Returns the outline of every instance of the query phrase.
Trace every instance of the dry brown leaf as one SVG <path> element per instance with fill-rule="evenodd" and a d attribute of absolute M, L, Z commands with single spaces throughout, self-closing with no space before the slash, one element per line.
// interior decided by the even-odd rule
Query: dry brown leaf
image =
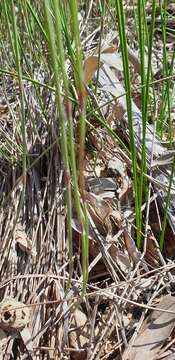
<path fill-rule="evenodd" d="M 101 64 L 101 63 L 105 63 L 112 67 L 116 68 L 120 71 L 122 71 L 123 67 L 122 62 L 120 55 L 116 52 L 116 48 L 112 47 L 106 49 L 101 53 L 100 58 L 100 66 Z M 99 59 L 98 60 L 98 55 L 92 55 L 85 60 L 84 65 L 84 82 L 86 86 L 88 83 L 93 77 L 98 67 Z"/>
<path fill-rule="evenodd" d="M 103 50 L 102 52 L 103 54 L 108 53 L 110 54 L 116 52 L 117 51 L 117 47 L 116 46 L 112 46 L 110 47 L 109 47 Z"/>
<path fill-rule="evenodd" d="M 105 200 L 100 198 L 100 196 L 98 196 L 89 192 L 90 193 L 86 193 L 86 197 L 88 210 L 93 219 L 94 222 L 97 227 L 97 228 L 102 235 L 106 235 L 111 232 L 111 225 L 110 218 L 109 218 L 112 212 L 112 208 L 109 203 Z"/>
<path fill-rule="evenodd" d="M 86 86 L 88 83 L 93 77 L 97 69 L 98 65 L 98 57 L 94 55 L 95 56 L 91 56 L 86 59 L 84 63 L 84 82 Z"/>
<path fill-rule="evenodd" d="M 147 261 L 151 264 L 153 268 L 156 267 L 160 266 L 160 264 L 159 251 L 160 251 L 157 247 L 156 242 L 154 236 L 149 235 L 147 239 L 147 245 L 145 257 Z"/>
<path fill-rule="evenodd" d="M 122 95 L 125 92 L 123 87 L 119 81 L 117 81 L 117 77 L 110 70 L 110 68 L 115 68 L 120 72 L 124 71 L 123 70 L 122 60 L 120 55 L 117 51 L 116 47 L 110 47 L 105 49 L 101 52 L 100 59 L 100 68 L 102 64 L 107 66 L 105 72 L 100 70 L 99 79 L 104 90 L 108 92 L 117 97 Z M 84 82 L 86 86 L 91 79 L 92 79 L 98 67 L 98 55 L 92 55 L 85 60 L 84 65 Z M 136 72 L 139 72 L 139 62 L 136 57 L 131 50 L 129 53 L 131 63 L 132 63 Z M 120 111 L 126 112 L 126 103 L 125 99 L 120 99 Z M 133 104 L 133 110 L 138 112 L 138 108 Z M 107 69 L 107 74 L 106 72 Z"/>
<path fill-rule="evenodd" d="M 74 348 L 76 350 L 77 348 L 77 351 L 72 351 L 71 354 L 71 358 L 77 360 L 82 360 L 87 358 L 86 350 L 85 347 L 89 340 L 88 336 L 88 332 L 89 328 L 87 324 L 87 318 L 85 314 L 80 310 L 76 309 L 72 316 L 71 324 L 70 324 L 73 329 L 73 330 L 69 332 L 69 337 L 70 347 Z"/>
<path fill-rule="evenodd" d="M 175 325 L 175 298 L 170 295 L 168 295 L 163 298 L 157 306 L 157 308 L 161 309 L 174 311 L 174 314 L 165 312 L 158 311 L 154 310 L 150 316 L 145 320 L 135 341 L 131 346 L 131 350 L 128 354 L 128 350 L 125 351 L 122 358 L 124 360 L 152 360 L 156 355 L 167 339 L 170 335 Z"/>
<path fill-rule="evenodd" d="M 32 242 L 31 240 L 26 233 L 24 227 L 23 228 L 22 224 L 18 223 L 16 227 L 15 236 L 15 240 L 16 242 L 19 246 L 21 250 L 26 252 L 28 253 L 32 253 L 33 257 L 35 255 L 32 249 Z"/>
<path fill-rule="evenodd" d="M 89 192 L 90 193 L 86 193 L 86 199 L 88 200 L 88 204 L 92 207 L 102 222 L 105 223 L 106 220 L 112 212 L 112 208 L 109 203 L 105 200 L 100 198 L 100 196 L 98 196 Z"/>
<path fill-rule="evenodd" d="M 16 301 L 15 299 L 9 297 L 0 303 L 0 328 L 10 331 L 13 330 L 21 330 L 26 326 L 27 326 L 30 320 L 30 311 L 28 307 L 26 307 L 24 303 Z"/>

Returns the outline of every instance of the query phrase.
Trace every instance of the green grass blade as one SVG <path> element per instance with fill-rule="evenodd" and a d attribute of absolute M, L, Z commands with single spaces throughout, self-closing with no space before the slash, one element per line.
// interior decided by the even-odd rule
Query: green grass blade
<path fill-rule="evenodd" d="M 133 126 L 132 109 L 132 104 L 131 87 L 130 83 L 129 64 L 128 58 L 127 43 L 125 27 L 125 19 L 124 15 L 123 2 L 119 0 L 115 0 L 119 32 L 121 49 L 123 62 L 124 79 L 125 83 L 126 95 L 127 108 L 128 122 L 130 138 L 131 156 L 132 160 L 133 172 L 134 190 L 135 196 L 136 223 L 137 227 L 137 243 L 140 248 L 140 232 L 141 228 L 140 219 L 139 198 L 138 189 L 138 183 L 137 164 L 137 160 L 135 143 Z"/>

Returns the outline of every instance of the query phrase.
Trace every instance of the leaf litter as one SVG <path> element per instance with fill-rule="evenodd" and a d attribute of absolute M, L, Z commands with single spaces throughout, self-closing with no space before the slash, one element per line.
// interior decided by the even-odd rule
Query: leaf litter
<path fill-rule="evenodd" d="M 175 214 L 174 195 L 175 183 L 173 179 L 165 241 L 165 253 L 161 254 L 158 244 L 161 231 L 162 213 L 164 208 L 173 153 L 155 137 L 153 125 L 148 125 L 146 135 L 147 164 L 153 158 L 151 172 L 148 176 L 153 195 L 150 199 L 150 210 L 154 215 L 149 217 L 150 230 L 147 235 L 146 251 L 142 253 L 137 249 L 135 241 L 136 236 L 135 215 L 132 185 L 132 170 L 130 160 L 125 152 L 105 128 L 100 125 L 92 116 L 88 120 L 90 124 L 86 150 L 86 198 L 89 221 L 89 280 L 85 297 L 80 296 L 82 278 L 81 263 L 81 244 L 80 240 L 81 228 L 74 213 L 72 221 L 73 237 L 74 270 L 70 290 L 65 291 L 69 275 L 68 271 L 69 259 L 67 254 L 65 192 L 63 177 L 64 173 L 58 148 L 54 147 L 49 150 L 50 162 L 47 155 L 31 168 L 28 175 L 26 202 L 17 222 L 15 216 L 20 191 L 19 168 L 16 162 L 17 157 L 15 153 L 9 169 L 7 165 L 12 145 L 6 152 L 6 165 L 2 164 L 2 205 L 5 200 L 5 194 L 10 196 L 7 209 L 6 204 L 2 206 L 1 217 L 1 278 L 0 331 L 1 344 L 0 355 L 2 359 L 7 351 L 15 358 L 50 359 L 122 359 L 126 360 L 167 358 L 173 356 L 174 322 L 175 307 L 173 294 L 174 282 L 174 252 Z M 129 144 L 129 135 L 126 114 L 126 102 L 123 81 L 123 66 L 115 35 L 112 41 L 100 52 L 100 63 L 97 55 L 87 55 L 84 64 L 84 82 L 87 91 L 90 80 L 96 81 L 98 65 L 100 65 L 98 77 L 98 90 L 95 100 L 96 108 L 95 115 L 99 114 L 100 109 L 104 110 L 102 114 L 109 127 L 122 138 L 124 144 Z M 133 86 L 133 113 L 135 140 L 139 159 L 141 154 L 142 132 L 142 119 L 138 100 L 135 94 L 140 74 L 140 63 L 136 52 L 128 46 L 130 65 L 134 81 Z M 42 113 L 38 112 L 38 105 L 33 91 L 30 93 L 31 111 L 36 117 L 41 134 L 32 139 L 28 138 L 28 145 L 33 159 L 53 141 L 51 133 L 48 139 Z M 20 144 L 20 131 L 7 122 L 7 98 L 1 109 L 1 122 L 6 118 L 2 127 L 13 138 L 15 130 Z M 86 47 L 92 47 L 94 33 L 87 41 Z M 13 187 L 6 183 L 4 179 L 13 177 Z M 52 132 L 57 134 L 58 130 L 53 121 Z M 142 211 L 144 215 L 147 204 L 142 204 Z M 52 113 L 52 99 L 48 107 Z M 174 11 L 172 3 L 168 11 Z M 13 117 L 17 116 L 14 105 Z M 46 91 L 46 100 L 51 95 Z M 155 68 L 154 75 L 160 70 Z M 26 98 L 30 98 L 26 89 Z M 40 120 L 44 126 L 41 130 Z M 16 347 L 18 355 L 13 351 Z"/>

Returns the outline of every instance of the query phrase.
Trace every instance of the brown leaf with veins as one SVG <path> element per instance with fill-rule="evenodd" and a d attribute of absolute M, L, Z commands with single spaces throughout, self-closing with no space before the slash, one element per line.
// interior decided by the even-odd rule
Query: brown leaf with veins
<path fill-rule="evenodd" d="M 125 360 L 153 360 L 170 335 L 175 325 L 175 298 L 170 295 L 166 295 L 168 296 L 164 296 L 157 306 L 156 306 L 158 310 L 155 309 L 151 314 L 144 322 L 133 344 L 131 338 L 131 347 L 129 346 L 130 351 L 127 349 L 124 353 L 122 359 Z M 159 309 L 172 311 L 174 313 L 169 313 L 164 311 L 160 311 Z"/>

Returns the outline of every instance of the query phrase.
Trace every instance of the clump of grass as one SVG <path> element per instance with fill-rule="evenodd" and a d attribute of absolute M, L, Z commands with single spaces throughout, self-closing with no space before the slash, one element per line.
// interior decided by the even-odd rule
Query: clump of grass
<path fill-rule="evenodd" d="M 155 27 L 155 23 L 156 9 L 157 5 L 155 0 L 151 4 L 151 19 L 149 29 L 148 31 L 145 13 L 146 15 L 146 3 L 143 1 L 138 1 L 134 8 L 138 41 L 139 57 L 141 68 L 141 102 L 142 124 L 142 150 L 141 157 L 140 174 L 137 170 L 137 161 L 132 115 L 131 84 L 127 48 L 127 43 L 125 19 L 123 3 L 124 2 L 116 0 L 115 3 L 120 40 L 120 45 L 122 54 L 125 86 L 126 90 L 127 112 L 130 137 L 131 155 L 133 171 L 133 176 L 135 200 L 136 219 L 137 231 L 137 245 L 140 249 L 142 243 L 141 234 L 143 224 L 141 207 L 144 199 L 146 202 L 148 191 L 146 176 L 148 164 L 146 162 L 146 132 L 148 121 L 148 111 L 150 103 L 150 80 L 152 77 L 152 61 L 153 43 Z M 171 105 L 170 96 L 170 83 L 171 79 L 167 78 L 171 75 L 174 64 L 174 51 L 173 53 L 170 68 L 168 71 L 168 60 L 166 46 L 166 0 L 160 6 L 163 52 L 163 78 L 167 81 L 162 83 L 162 92 L 160 112 L 157 124 L 157 134 L 162 137 L 166 127 L 171 145 L 172 139 Z M 161 238 L 161 250 L 163 247 L 163 242 L 167 213 L 167 207 L 166 207 Z M 147 48 L 148 60 L 145 59 L 145 47 Z M 170 189 L 167 196 L 167 203 L 169 203 Z M 171 178 L 170 176 L 169 185 L 169 190 L 171 186 Z"/>
<path fill-rule="evenodd" d="M 81 231 L 83 284 L 81 293 L 84 294 L 88 280 L 88 216 L 86 206 L 84 171 L 85 148 L 87 116 L 86 112 L 87 106 L 83 81 L 83 53 L 81 45 L 78 16 L 78 2 L 74 0 L 68 2 L 45 0 L 43 8 L 39 2 L 31 2 L 27 0 L 9 3 L 3 0 L 0 9 L 2 13 L 2 37 L 0 41 L 2 53 L 0 72 L 5 84 L 9 77 L 20 87 L 14 91 L 18 111 L 14 121 L 13 136 L 12 140 L 1 128 L 0 133 L 3 139 L 1 150 L 1 161 L 5 160 L 12 171 L 13 185 L 10 190 L 2 191 L 2 209 L 10 200 L 16 185 L 16 178 L 22 180 L 22 189 L 20 186 L 20 197 L 13 223 L 16 224 L 18 218 L 31 225 L 35 241 L 40 231 L 40 243 L 46 248 L 45 240 L 48 236 L 51 242 L 54 237 L 55 225 L 53 213 L 57 211 L 55 204 L 56 200 L 52 192 L 50 183 L 58 185 L 57 171 L 55 166 L 53 175 L 52 163 L 54 156 L 61 161 L 64 171 L 64 182 L 66 189 L 66 234 L 68 241 L 69 258 L 68 262 L 69 270 L 69 279 L 64 282 L 65 288 L 69 288 L 74 268 L 73 264 L 72 221 L 73 213 L 75 208 Z M 145 13 L 146 2 L 137 0 L 135 11 L 139 57 L 141 65 L 141 102 L 142 124 L 142 143 L 141 164 L 139 169 L 137 161 L 137 155 L 133 125 L 131 80 L 128 57 L 125 17 L 123 1 L 116 0 L 109 2 L 108 7 L 116 10 L 116 23 L 118 27 L 122 55 L 130 142 L 130 152 L 115 132 L 100 116 L 95 109 L 95 116 L 99 124 L 118 142 L 131 158 L 132 162 L 137 232 L 137 244 L 140 249 L 142 245 L 141 233 L 143 229 L 143 221 L 141 209 L 143 202 L 147 200 L 147 192 L 146 133 L 150 100 L 149 92 L 152 75 L 152 54 L 155 25 L 156 1 L 152 0 L 151 24 L 148 32 Z M 157 125 L 157 132 L 161 137 L 167 128 L 170 144 L 172 139 L 170 80 L 163 82 L 161 107 Z M 166 1 L 160 5 L 163 46 L 163 77 L 167 77 L 173 74 L 175 51 L 173 53 L 169 69 L 166 48 Z M 99 13 L 101 17 L 101 33 L 99 42 L 97 79 L 94 91 L 97 95 L 102 35 L 106 5 L 104 1 L 98 1 Z M 174 161 L 170 178 L 160 243 L 161 250 L 163 248 L 164 236 L 173 175 L 175 166 Z M 35 211 L 38 215 L 37 229 L 36 233 L 32 217 Z M 29 178 L 32 183 L 31 200 L 27 192 L 29 185 Z M 3 32 L 6 27 L 8 31 L 8 42 Z M 147 49 L 148 61 L 145 60 L 145 46 Z M 31 201 L 33 210 L 29 209 L 27 204 Z M 46 179 L 45 187 L 40 185 Z M 53 225 L 52 231 L 50 224 L 51 220 Z M 75 117 L 73 110 L 76 105 Z M 61 180 L 58 186 L 63 186 Z M 4 182 L 5 176 L 1 173 Z M 18 170 L 14 169 L 14 163 Z M 69 63 L 69 74 L 67 69 Z M 28 211 L 30 215 L 27 220 Z M 93 104 L 91 103 L 93 113 Z"/>
<path fill-rule="evenodd" d="M 68 78 L 65 66 L 64 45 L 62 36 L 61 21 L 61 13 L 59 7 L 59 3 L 55 0 L 52 7 L 50 1 L 45 1 L 45 7 L 46 19 L 48 31 L 48 42 L 50 50 L 50 65 L 53 72 L 55 85 L 61 131 L 61 141 L 65 170 L 65 178 L 67 189 L 67 208 L 68 214 L 67 218 L 68 224 L 69 252 L 70 260 L 72 259 L 72 226 L 71 222 L 72 216 L 72 205 L 71 182 L 71 174 L 73 177 L 73 184 L 75 204 L 78 218 L 82 231 L 82 251 L 83 286 L 83 292 L 85 291 L 88 275 L 87 271 L 88 263 L 88 228 L 86 211 L 86 207 L 84 199 L 84 154 L 85 132 L 85 101 L 83 79 L 82 58 L 79 34 L 77 12 L 77 4 L 75 0 L 70 3 L 70 13 L 72 16 L 72 27 L 75 43 L 75 56 L 70 60 L 72 60 L 75 72 L 75 77 L 78 94 L 78 98 L 80 107 L 79 124 L 79 134 L 78 169 L 77 171 L 75 147 L 74 144 L 75 143 L 71 107 L 71 103 L 69 99 L 69 91 Z M 65 109 L 63 104 L 63 100 L 61 96 L 61 87 L 60 68 L 62 74 L 65 93 Z M 53 16 L 53 11 L 55 15 L 55 20 Z M 72 272 L 72 265 L 71 267 L 71 274 Z"/>
<path fill-rule="evenodd" d="M 115 199 L 96 202 L 90 215 L 91 227 L 95 234 L 92 248 L 97 245 L 98 254 L 89 266 L 89 225 L 86 199 L 88 198 L 84 174 L 87 169 L 98 175 L 96 169 L 97 162 L 107 150 L 110 157 L 114 153 L 110 147 L 114 142 L 108 142 L 108 134 L 116 141 L 121 153 L 132 167 L 136 219 L 137 247 L 142 250 L 142 238 L 147 239 L 152 186 L 154 167 L 149 168 L 149 160 L 146 151 L 146 138 L 151 96 L 153 92 L 154 108 L 157 94 L 155 90 L 152 65 L 156 10 L 156 0 L 151 1 L 151 21 L 148 29 L 146 14 L 146 0 L 137 1 L 134 8 L 137 42 L 141 67 L 140 85 L 142 125 L 142 139 L 141 156 L 138 163 L 132 105 L 132 89 L 128 51 L 128 41 L 124 7 L 127 2 L 122 0 L 98 1 L 90 1 L 90 7 L 96 10 L 93 15 L 95 22 L 99 21 L 101 33 L 98 38 L 98 64 L 95 87 L 92 79 L 90 91 L 83 83 L 83 52 L 81 38 L 85 33 L 85 26 L 80 34 L 78 15 L 85 7 L 89 16 L 88 2 L 49 0 L 43 2 L 26 0 L 11 2 L 3 0 L 0 4 L 0 12 L 2 16 L 0 44 L 1 51 L 0 66 L 0 98 L 7 108 L 7 118 L 1 114 L 0 103 L 0 215 L 1 219 L 0 228 L 1 241 L 0 264 L 1 284 L 1 298 L 7 295 L 20 298 L 23 303 L 32 307 L 32 335 L 34 340 L 39 335 L 37 351 L 47 351 L 47 357 L 54 357 L 59 347 L 69 357 L 72 347 L 66 347 L 72 313 L 78 309 L 88 323 L 92 322 L 92 327 L 87 348 L 88 358 L 104 356 L 102 343 L 109 339 L 113 341 L 115 322 L 112 328 L 108 326 L 116 316 L 116 305 L 105 305 L 105 319 L 109 319 L 102 330 L 97 316 L 101 310 L 101 299 L 111 299 L 111 293 L 104 290 L 114 279 L 115 283 L 115 292 L 112 284 L 111 289 L 122 311 L 127 311 L 130 300 L 130 285 L 137 286 L 138 278 L 136 274 L 138 266 L 142 265 L 142 257 L 132 271 L 124 272 L 113 256 L 113 241 L 105 241 L 106 229 L 113 234 L 119 226 L 120 221 L 115 225 L 107 215 L 103 220 L 104 232 L 100 233 L 96 221 L 101 221 L 99 207 L 106 203 L 107 213 L 119 205 L 122 214 L 123 207 Z M 108 16 L 111 16 L 119 33 L 122 58 L 128 121 L 130 146 L 126 145 L 120 135 L 106 120 L 98 101 L 99 91 L 98 87 L 101 74 L 101 49 Z M 171 78 L 173 74 L 175 54 L 174 49 L 170 63 L 166 50 L 167 24 L 166 1 L 162 1 L 160 7 L 163 50 L 163 82 L 161 103 L 156 121 L 157 133 L 161 138 L 165 133 L 172 146 L 171 97 Z M 171 196 L 171 191 L 175 169 L 175 158 L 171 167 L 167 171 L 169 178 L 166 195 L 160 238 L 160 248 L 163 252 L 165 233 Z M 128 236 L 131 241 L 125 246 L 134 264 L 137 260 L 135 256 L 136 249 L 134 241 Z M 127 343 L 125 334 L 119 335 L 114 351 L 123 351 L 122 344 Z M 92 272 L 94 265 L 100 265 L 104 262 L 105 274 L 97 274 L 98 281 Z M 103 135 L 106 142 L 101 150 L 94 142 L 99 136 L 100 140 Z M 16 236 L 18 224 L 22 230 L 22 240 L 29 240 L 30 246 Z M 121 227 L 117 237 L 122 233 L 117 250 L 122 250 L 124 236 Z M 90 160 L 88 145 L 94 158 L 85 169 L 85 160 Z M 146 220 L 144 225 L 143 206 L 146 201 Z M 117 102 L 115 97 L 104 103 L 112 107 L 112 101 Z M 163 262 L 162 273 L 164 279 L 165 267 Z M 147 245 L 145 240 L 143 255 L 145 254 Z M 88 279 L 88 271 L 91 271 L 92 278 Z M 102 177 L 106 175 L 106 162 Z M 85 325 L 80 336 L 84 336 Z M 152 150 L 150 162 L 154 159 Z M 81 354 L 78 343 L 78 357 Z M 74 326 L 75 322 L 70 331 L 75 332 Z M 111 252 L 107 252 L 112 243 Z M 82 311 L 86 305 L 88 311 Z M 95 331 L 99 329 L 99 338 Z"/>

